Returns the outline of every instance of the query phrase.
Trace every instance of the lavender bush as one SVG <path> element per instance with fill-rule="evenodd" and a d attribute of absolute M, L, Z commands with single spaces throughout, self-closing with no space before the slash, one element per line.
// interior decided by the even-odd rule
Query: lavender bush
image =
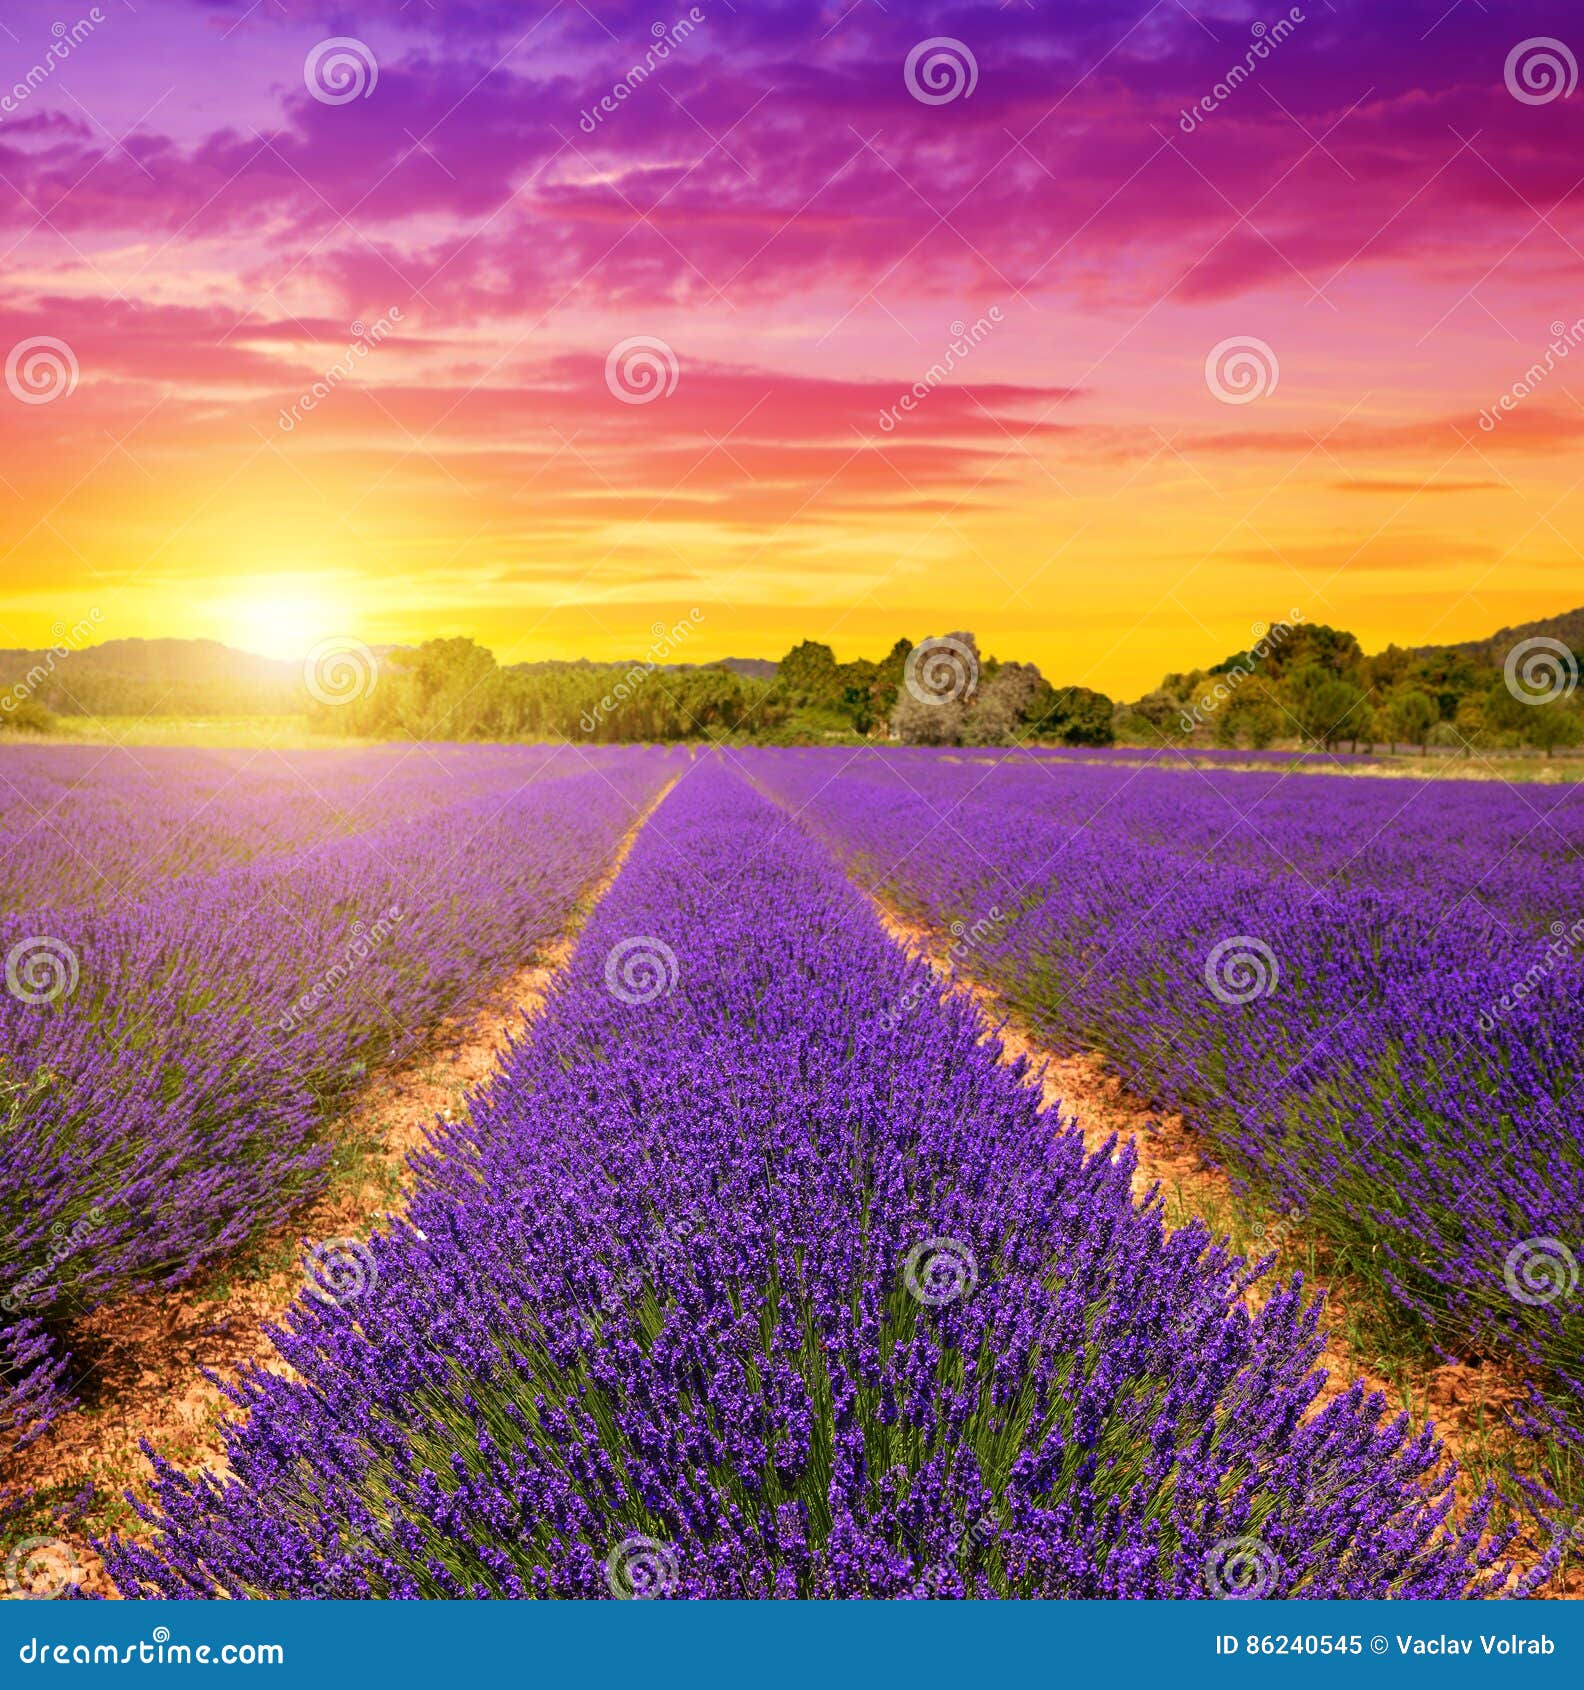
<path fill-rule="evenodd" d="M 255 788 L 242 767 L 214 786 L 210 756 L 184 753 L 151 760 L 167 789 L 144 825 L 134 801 L 146 776 L 113 767 L 95 782 L 69 758 L 53 772 L 79 776 L 57 799 L 75 822 L 97 813 L 95 792 L 105 787 L 107 822 L 63 832 L 59 810 L 23 830 L 8 809 L 13 848 L 4 869 L 12 907 L 0 917 L 0 1128 L 0 1438 L 13 1443 L 38 1435 L 68 1398 L 58 1339 L 76 1316 L 133 1291 L 175 1284 L 283 1221 L 320 1186 L 328 1152 L 322 1126 L 369 1068 L 417 1046 L 440 1019 L 467 1008 L 557 931 L 669 767 L 665 753 L 436 752 L 305 755 L 286 791 L 311 778 L 320 796 L 304 808 L 270 809 L 282 792 L 266 778 Z M 174 849 L 158 828 L 181 817 L 212 843 L 196 852 L 212 869 L 161 883 L 144 869 Z M 53 864 L 82 900 L 16 907 L 15 889 L 50 885 Z"/>
<path fill-rule="evenodd" d="M 1584 792 L 1576 788 L 1302 778 L 1266 774 L 1038 767 L 1031 758 L 971 767 L 916 752 L 833 760 L 822 753 L 754 752 L 745 766 L 828 838 L 862 880 L 944 930 L 953 922 L 974 936 L 960 958 L 1032 1017 L 1057 1047 L 1105 1050 L 1133 1089 L 1204 1128 L 1213 1151 L 1277 1210 L 1294 1211 L 1449 1351 L 1474 1347 L 1517 1360 L 1545 1385 L 1563 1422 L 1584 1430 L 1584 1094 L 1579 1054 L 1584 1045 Z"/>
<path fill-rule="evenodd" d="M 152 1546 L 107 1545 L 113 1577 L 128 1596 L 1475 1596 L 1502 1588 L 1510 1531 L 1488 1535 L 1489 1502 L 1453 1528 L 1449 1472 L 1432 1437 L 1356 1389 L 1319 1408 L 1317 1313 L 1295 1281 L 1250 1314 L 1241 1297 L 1248 1271 L 1195 1224 L 1168 1235 L 1158 1201 L 1132 1202 L 1129 1156 L 1094 1155 L 998 1051 L 975 1012 L 894 947 L 826 851 L 720 766 L 697 765 L 660 808 L 591 923 L 535 1031 L 426 1160 L 408 1220 L 375 1237 L 356 1297 L 304 1296 L 275 1340 L 291 1377 L 256 1368 L 238 1386 L 225 1475 L 159 1466 Z M 886 1011 L 907 995 L 917 1010 L 895 1024 Z"/>

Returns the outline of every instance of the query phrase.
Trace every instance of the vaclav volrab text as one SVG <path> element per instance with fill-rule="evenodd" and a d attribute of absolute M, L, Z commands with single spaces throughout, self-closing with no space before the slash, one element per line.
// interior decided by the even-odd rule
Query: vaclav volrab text
<path fill-rule="evenodd" d="M 1548 1655 L 1554 1652 L 1554 1642 L 1549 1636 L 1521 1637 L 1517 1635 L 1499 1636 L 1481 1634 L 1477 1640 L 1482 1652 L 1487 1655 Z M 1443 1636 L 1419 1637 L 1396 1635 L 1395 1640 L 1398 1653 L 1405 1655 L 1434 1654 L 1438 1655 L 1473 1654 L 1476 1639 Z"/>

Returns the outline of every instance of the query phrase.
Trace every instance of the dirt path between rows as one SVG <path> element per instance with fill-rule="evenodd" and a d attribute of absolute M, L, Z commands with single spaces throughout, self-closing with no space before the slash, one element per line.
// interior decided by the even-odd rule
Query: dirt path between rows
<path fill-rule="evenodd" d="M 1218 1237 L 1228 1232 L 1252 1256 L 1277 1253 L 1274 1272 L 1245 1295 L 1252 1310 L 1265 1298 L 1272 1280 L 1286 1278 L 1301 1265 L 1301 1221 L 1277 1215 L 1250 1239 L 1236 1221 L 1247 1205 L 1238 1198 L 1226 1173 L 1205 1159 L 1201 1142 L 1178 1116 L 1154 1110 L 1129 1093 L 1100 1051 L 1061 1056 L 1042 1043 L 991 988 L 966 976 L 952 961 L 950 938 L 910 921 L 870 895 L 883 928 L 906 950 L 925 959 L 982 1008 L 1009 1063 L 1024 1057 L 1038 1076 L 1044 1103 L 1075 1123 L 1091 1152 L 1099 1150 L 1114 1133 L 1120 1147 L 1131 1141 L 1138 1157 L 1131 1184 L 1136 1199 L 1159 1185 L 1169 1224 L 1179 1226 L 1197 1217 Z M 1418 1422 L 1430 1417 L 1447 1451 L 1459 1463 L 1459 1499 L 1471 1501 L 1511 1440 L 1502 1434 L 1504 1411 L 1525 1396 L 1523 1381 L 1494 1362 L 1415 1363 L 1389 1379 L 1366 1364 L 1348 1341 L 1349 1308 L 1336 1287 L 1311 1284 L 1310 1290 L 1324 1290 L 1326 1347 L 1320 1363 L 1329 1375 L 1314 1408 L 1343 1395 L 1355 1381 L 1383 1395 L 1392 1413 L 1407 1408 Z M 1584 1567 L 1574 1565 L 1544 1590 L 1547 1597 L 1584 1598 Z"/>
<path fill-rule="evenodd" d="M 248 1254 L 246 1270 L 223 1266 L 194 1284 L 119 1301 L 87 1318 L 74 1331 L 73 1354 L 94 1376 L 90 1398 L 20 1456 L 10 1477 L 41 1494 L 40 1504 L 5 1529 L 4 1540 L 51 1539 L 33 1570 L 51 1586 L 73 1577 L 86 1595 L 118 1595 L 89 1541 L 113 1528 L 125 1535 L 149 1535 L 122 1495 L 129 1489 L 145 1495 L 153 1470 L 139 1447 L 143 1439 L 180 1467 L 226 1468 L 222 1427 L 233 1410 L 203 1370 L 233 1382 L 250 1363 L 287 1373 L 262 1329 L 280 1318 L 304 1288 L 301 1242 L 366 1238 L 381 1220 L 401 1212 L 413 1186 L 412 1154 L 425 1148 L 435 1121 L 452 1119 L 540 1010 L 575 948 L 577 935 L 618 874 L 642 829 L 680 777 L 672 777 L 627 830 L 605 874 L 582 895 L 566 930 L 496 989 L 484 1007 L 439 1025 L 425 1053 L 379 1076 L 332 1129 L 340 1167 L 314 1204 Z M 93 1492 L 73 1503 L 72 1496 L 91 1484 Z"/>

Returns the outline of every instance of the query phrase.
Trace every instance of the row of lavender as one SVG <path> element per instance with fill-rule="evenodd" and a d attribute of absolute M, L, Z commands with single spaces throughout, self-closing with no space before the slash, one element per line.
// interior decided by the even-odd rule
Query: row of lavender
<path fill-rule="evenodd" d="M 1131 1201 L 1129 1159 L 1094 1155 L 987 1039 L 975 1012 L 891 943 L 829 854 L 718 763 L 690 771 L 648 824 L 526 1043 L 425 1161 L 408 1219 L 373 1238 L 354 1285 L 325 1284 L 294 1306 L 276 1342 L 291 1375 L 256 1369 L 239 1387 L 224 1476 L 160 1468 L 152 1547 L 110 1544 L 107 1563 L 127 1595 L 212 1596 L 1476 1596 L 1503 1587 L 1509 1534 L 1485 1538 L 1486 1508 L 1455 1530 L 1436 1445 L 1356 1389 L 1318 1409 L 1316 1316 L 1296 1285 L 1279 1288 L 1256 1316 L 1243 1305 L 1247 1272 L 1196 1224 L 1168 1235 L 1158 1205 Z M 906 997 L 917 1010 L 893 1025 L 886 1010 Z"/>
<path fill-rule="evenodd" d="M 1140 1093 L 1207 1128 L 1219 1154 L 1279 1210 L 1296 1211 L 1451 1349 L 1470 1344 L 1523 1359 L 1567 1419 L 1584 1427 L 1584 1306 L 1577 1265 L 1584 1235 L 1584 796 L 1569 788 L 1326 780 L 1268 775 L 1039 768 L 1018 759 L 976 768 L 906 753 L 837 761 L 824 754 L 759 752 L 747 760 L 756 777 L 808 815 L 870 886 L 958 936 L 958 960 L 993 981 L 1061 1047 L 1104 1049 Z"/>
<path fill-rule="evenodd" d="M 5 761 L 7 850 L 0 876 L 0 1121 L 6 1153 L 0 1169 L 0 1451 L 38 1435 L 70 1399 L 72 1319 L 129 1293 L 177 1283 L 281 1222 L 322 1184 L 328 1154 L 322 1126 L 371 1066 L 396 1058 L 481 995 L 555 933 L 666 774 L 667 755 L 639 751 L 578 754 L 475 749 L 313 755 L 249 764 L 199 753 L 140 752 L 138 763 L 63 753 L 51 764 Z M 148 869 L 173 857 L 190 865 L 178 880 Z"/>

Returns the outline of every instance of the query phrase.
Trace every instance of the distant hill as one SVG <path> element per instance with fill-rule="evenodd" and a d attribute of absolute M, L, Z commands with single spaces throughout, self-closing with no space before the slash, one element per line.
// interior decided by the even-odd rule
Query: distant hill
<path fill-rule="evenodd" d="M 1483 664 L 1499 666 L 1505 661 L 1506 653 L 1521 640 L 1540 637 L 1557 639 L 1574 651 L 1584 651 L 1584 606 L 1573 610 L 1525 624 L 1504 628 L 1485 638 L 1445 645 L 1412 648 L 1416 656 L 1436 652 L 1452 652 L 1465 655 Z"/>
<path fill-rule="evenodd" d="M 543 660 L 505 665 L 508 670 L 527 674 L 576 673 L 594 671 L 624 671 L 647 666 L 647 658 L 622 658 L 595 661 L 587 658 L 572 660 Z M 655 665 L 658 670 L 682 673 L 704 668 L 725 669 L 740 676 L 768 682 L 776 678 L 779 666 L 777 660 L 733 657 L 727 657 L 704 664 L 676 663 Z"/>
<path fill-rule="evenodd" d="M 60 715 L 280 715 L 300 713 L 304 706 L 301 666 L 240 651 L 213 640 L 127 638 L 72 649 L 67 645 L 47 651 L 0 650 L 0 688 L 22 688 L 31 700 Z"/>

